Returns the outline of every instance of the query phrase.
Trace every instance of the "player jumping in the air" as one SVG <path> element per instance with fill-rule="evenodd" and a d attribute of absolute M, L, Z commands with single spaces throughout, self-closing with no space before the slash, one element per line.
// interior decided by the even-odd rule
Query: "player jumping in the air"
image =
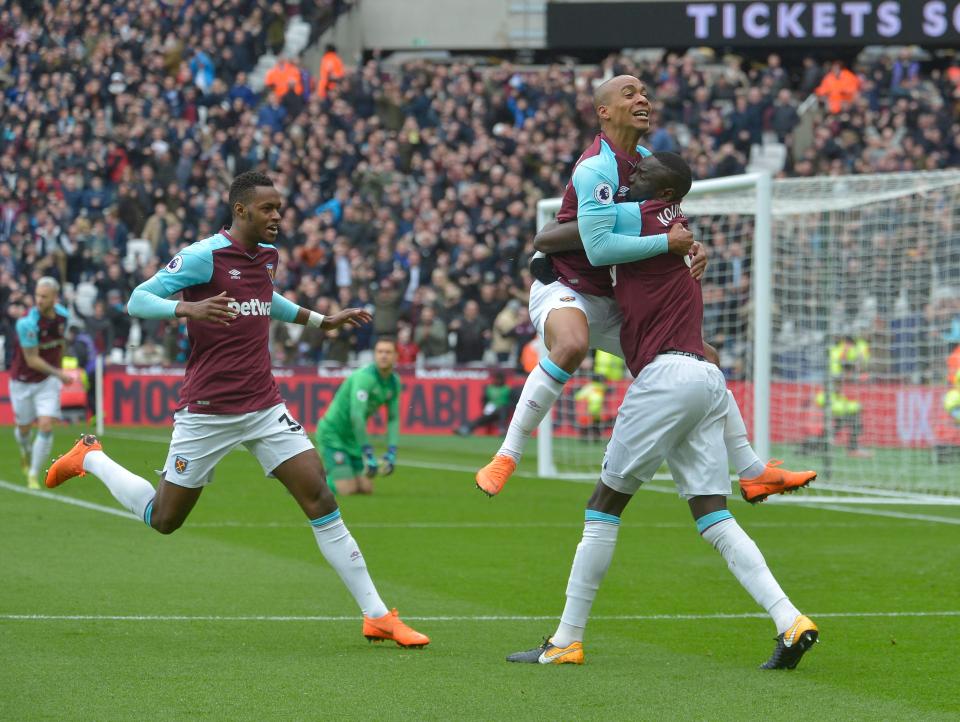
<path fill-rule="evenodd" d="M 622 512 L 639 487 L 666 461 L 681 497 L 686 498 L 700 535 L 714 546 L 742 586 L 771 616 L 778 632 L 776 647 L 763 669 L 793 669 L 818 638 L 818 627 L 795 607 L 774 578 L 758 548 L 725 507 L 729 486 L 724 431 L 728 400 L 723 373 L 705 358 L 701 334 L 703 307 L 701 287 L 678 256 L 665 254 L 644 261 L 618 264 L 610 269 L 617 303 L 624 315 L 621 336 L 630 372 L 636 377 L 624 397 L 603 462 L 600 479 L 587 505 L 583 536 L 576 552 L 566 591 L 566 604 L 557 631 L 537 648 L 507 656 L 507 661 L 545 664 L 584 663 L 583 634 L 593 601 L 612 560 Z M 670 224 L 685 222 L 678 201 L 692 184 L 688 165 L 676 154 L 661 153 L 640 162 L 639 175 L 651 190 L 650 200 L 640 205 L 642 227 L 666 230 Z"/>
<path fill-rule="evenodd" d="M 358 493 L 369 494 L 373 492 L 373 478 L 379 473 L 386 476 L 393 472 L 396 460 L 399 435 L 399 399 L 402 383 L 394 370 L 397 357 L 396 343 L 389 339 L 379 339 L 374 348 L 374 363 L 355 371 L 341 384 L 316 431 L 316 443 L 322 448 L 324 461 L 328 474 L 328 483 L 335 482 L 335 492 L 345 495 Z M 387 409 L 387 450 L 378 464 L 367 431 L 367 422 L 384 405 Z"/>
<path fill-rule="evenodd" d="M 10 371 L 9 392 L 15 420 L 14 432 L 20 451 L 22 468 L 26 475 L 29 489 L 40 489 L 39 474 L 42 463 L 49 457 L 53 442 L 53 425 L 60 417 L 61 387 L 71 380 L 61 367 L 64 344 L 64 333 L 69 317 L 69 311 L 58 303 L 59 284 L 54 278 L 45 276 L 37 280 L 35 292 L 35 306 L 16 322 L 15 346 Z M 31 429 L 36 423 L 36 437 L 31 441 Z"/>
<path fill-rule="evenodd" d="M 169 535 L 183 524 L 205 487 L 213 478 L 214 467 L 230 450 L 242 444 L 257 458 L 266 474 L 276 477 L 288 490 L 308 517 L 321 552 L 343 581 L 363 612 L 363 633 L 369 640 L 393 640 L 400 646 L 423 647 L 430 639 L 407 626 L 381 599 L 369 575 L 364 558 L 346 526 L 326 481 L 321 461 L 309 438 L 284 404 L 271 371 L 268 345 L 270 318 L 328 329 L 369 322 L 370 314 L 360 309 L 348 309 L 329 317 L 291 303 L 272 289 L 279 256 L 273 243 L 278 236 L 282 198 L 270 179 L 262 173 L 250 171 L 237 176 L 230 188 L 231 228 L 186 247 L 152 278 L 136 288 L 128 305 L 130 314 L 143 318 L 186 318 L 192 344 L 169 450 L 157 488 L 107 457 L 96 437 L 88 434 L 50 467 L 45 482 L 50 489 L 87 472 L 97 475 L 122 505 L 158 532 Z M 184 300 L 167 300 L 180 291 Z"/>
<path fill-rule="evenodd" d="M 614 301 L 612 280 L 606 266 L 674 254 L 687 255 L 693 236 L 672 230 L 642 237 L 618 231 L 630 217 L 640 215 L 630 191 L 630 178 L 641 158 L 651 153 L 637 142 L 649 130 L 650 105 L 643 82 L 632 76 L 620 75 L 598 86 L 593 97 L 601 132 L 580 158 L 565 192 L 557 221 L 577 222 L 585 251 L 559 252 L 550 256 L 557 280 L 534 281 L 530 294 L 530 317 L 550 353 L 528 377 L 501 448 L 491 462 L 477 472 L 476 485 L 490 496 L 498 494 L 515 470 L 528 439 L 554 403 L 590 348 L 599 348 L 624 358 L 620 342 L 621 314 Z M 750 444 L 742 417 L 732 394 L 727 393 L 728 407 L 724 419 L 724 437 L 731 463 L 740 476 L 741 494 L 750 502 L 760 502 L 768 496 L 801 488 L 817 477 L 814 471 L 793 472 L 780 468 L 777 461 L 764 465 Z M 703 275 L 703 259 L 695 259 L 688 272 L 694 276 Z"/>

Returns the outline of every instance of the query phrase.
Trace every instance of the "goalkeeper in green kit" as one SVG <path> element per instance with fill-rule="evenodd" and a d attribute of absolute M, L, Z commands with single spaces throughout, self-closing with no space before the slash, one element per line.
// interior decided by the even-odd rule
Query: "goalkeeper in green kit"
<path fill-rule="evenodd" d="M 400 378 L 394 371 L 397 355 L 395 341 L 378 340 L 374 348 L 374 363 L 352 373 L 340 386 L 317 428 L 316 441 L 322 452 L 323 461 L 327 471 L 327 483 L 336 494 L 347 495 L 358 493 L 369 494 L 373 492 L 373 478 L 379 473 L 385 476 L 393 472 L 396 459 L 399 430 L 399 398 L 401 390 Z M 387 450 L 378 463 L 367 432 L 368 420 L 383 406 L 387 406 Z"/>

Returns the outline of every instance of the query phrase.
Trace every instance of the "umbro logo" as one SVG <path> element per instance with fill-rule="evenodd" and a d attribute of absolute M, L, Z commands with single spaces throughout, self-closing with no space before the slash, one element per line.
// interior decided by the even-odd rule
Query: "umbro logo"
<path fill-rule="evenodd" d="M 629 186 L 620 186 L 617 192 L 617 196 L 622 196 L 626 195 L 630 188 Z"/>
<path fill-rule="evenodd" d="M 235 280 L 241 277 L 241 272 L 236 269 L 232 269 L 228 271 L 228 273 L 231 278 Z"/>

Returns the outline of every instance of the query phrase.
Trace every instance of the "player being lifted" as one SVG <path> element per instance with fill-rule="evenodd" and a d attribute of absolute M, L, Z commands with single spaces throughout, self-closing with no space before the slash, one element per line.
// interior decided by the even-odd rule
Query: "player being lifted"
<path fill-rule="evenodd" d="M 651 153 L 637 142 L 649 130 L 650 105 L 643 82 L 632 76 L 622 74 L 602 83 L 593 95 L 601 132 L 579 159 L 564 195 L 557 221 L 577 226 L 584 250 L 570 250 L 549 256 L 558 280 L 551 282 L 534 281 L 530 294 L 530 316 L 550 353 L 528 377 L 501 448 L 490 462 L 476 473 L 476 485 L 491 497 L 499 492 L 515 470 L 529 437 L 561 394 L 565 383 L 576 371 L 590 348 L 599 348 L 624 358 L 620 342 L 621 315 L 613 298 L 613 286 L 607 266 L 671 254 L 686 256 L 694 243 L 691 233 L 677 225 L 656 234 L 639 237 L 621 231 L 626 221 L 640 216 L 631 191 L 631 177 L 640 159 Z M 740 476 L 741 493 L 749 502 L 763 501 L 767 496 L 803 487 L 817 476 L 813 471 L 792 472 L 779 467 L 779 461 L 764 465 L 750 445 L 742 417 L 732 394 L 727 394 L 724 435 L 731 464 Z M 689 271 L 696 279 L 703 274 L 705 258 L 695 259 Z"/>
<path fill-rule="evenodd" d="M 700 535 L 714 546 L 745 590 L 771 615 L 778 633 L 776 647 L 763 669 L 793 669 L 818 638 L 818 627 L 795 607 L 774 578 L 758 548 L 725 507 L 729 486 L 724 431 L 728 400 L 724 377 L 716 365 L 705 360 L 701 334 L 703 307 L 701 287 L 676 255 L 664 254 L 644 261 L 618 264 L 612 270 L 616 302 L 623 312 L 621 338 L 629 369 L 636 378 L 625 395 L 603 461 L 600 479 L 587 505 L 583 536 L 576 552 L 566 591 L 566 604 L 557 631 L 537 648 L 507 656 L 507 661 L 546 664 L 583 663 L 583 635 L 592 604 L 613 557 L 622 512 L 640 486 L 666 461 L 681 497 L 686 499 Z M 666 230 L 670 223 L 685 221 L 678 203 L 691 185 L 690 167 L 673 153 L 659 153 L 640 162 L 637 184 L 646 184 L 650 200 L 641 205 L 637 226 Z"/>
<path fill-rule="evenodd" d="M 50 489 L 87 472 L 97 475 L 122 505 L 158 532 L 169 535 L 182 525 L 213 475 L 215 466 L 230 450 L 242 444 L 257 458 L 266 474 L 276 477 L 288 490 L 308 517 L 321 552 L 340 577 L 363 612 L 363 635 L 372 640 L 392 640 L 401 646 L 423 647 L 430 639 L 402 623 L 396 611 L 386 608 L 369 575 L 363 555 L 342 520 L 319 457 L 309 438 L 284 404 L 271 371 L 268 343 L 270 318 L 326 329 L 369 322 L 369 312 L 350 308 L 328 317 L 291 303 L 272 290 L 279 255 L 273 243 L 278 236 L 282 198 L 269 177 L 252 170 L 237 177 L 229 188 L 232 227 L 187 247 L 152 278 L 136 288 L 128 305 L 130 314 L 143 318 L 186 318 L 191 347 L 169 450 L 157 488 L 106 456 L 96 436 L 85 435 L 49 468 L 45 482 Z M 180 291 L 184 300 L 167 300 Z"/>
<path fill-rule="evenodd" d="M 397 357 L 396 343 L 389 339 L 379 339 L 374 348 L 374 363 L 353 372 L 339 387 L 332 402 L 318 425 L 315 438 L 323 453 L 323 458 L 328 471 L 328 483 L 335 492 L 345 495 L 358 493 L 369 494 L 373 492 L 373 479 L 379 472 L 386 476 L 393 472 L 396 460 L 399 435 L 399 399 L 402 383 L 394 370 Z M 368 420 L 383 406 L 387 407 L 387 450 L 378 465 L 367 431 Z"/>
<path fill-rule="evenodd" d="M 39 476 L 41 464 L 49 457 L 53 442 L 53 425 L 60 416 L 61 387 L 71 380 L 61 367 L 64 344 L 64 333 L 69 317 L 68 309 L 58 303 L 59 283 L 52 277 L 44 276 L 37 280 L 35 291 L 35 306 L 15 323 L 15 346 L 10 369 L 9 392 L 15 420 L 14 432 L 20 451 L 22 468 L 26 475 L 29 489 L 40 489 Z M 31 430 L 36 423 L 36 434 L 31 443 Z"/>

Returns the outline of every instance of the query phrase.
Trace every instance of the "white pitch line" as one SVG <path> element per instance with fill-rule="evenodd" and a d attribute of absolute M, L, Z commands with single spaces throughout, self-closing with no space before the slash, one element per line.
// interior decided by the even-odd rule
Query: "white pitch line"
<path fill-rule="evenodd" d="M 0 614 L 0 621 L 136 621 L 233 622 L 356 622 L 359 616 L 291 615 L 89 615 Z M 767 619 L 769 614 L 753 613 L 610 615 L 591 616 L 592 621 L 702 621 L 732 619 Z M 428 615 L 404 617 L 411 621 L 436 622 L 519 622 L 556 620 L 556 615 Z M 812 618 L 871 618 L 960 617 L 960 610 L 943 610 L 939 611 L 856 612 L 810 613 Z"/>
<path fill-rule="evenodd" d="M 882 517 L 930 522 L 956 525 L 960 525 L 960 517 L 950 517 L 885 510 L 850 507 L 836 504 L 820 503 L 811 503 L 808 508 Z"/>
<path fill-rule="evenodd" d="M 127 511 L 105 506 L 98 504 L 81 500 L 64 495 L 42 490 L 34 490 L 18 485 L 13 484 L 4 480 L 0 480 L 0 487 L 11 491 L 28 495 L 47 500 L 60 502 L 66 504 L 80 507 L 108 514 L 133 519 L 138 518 Z"/>

